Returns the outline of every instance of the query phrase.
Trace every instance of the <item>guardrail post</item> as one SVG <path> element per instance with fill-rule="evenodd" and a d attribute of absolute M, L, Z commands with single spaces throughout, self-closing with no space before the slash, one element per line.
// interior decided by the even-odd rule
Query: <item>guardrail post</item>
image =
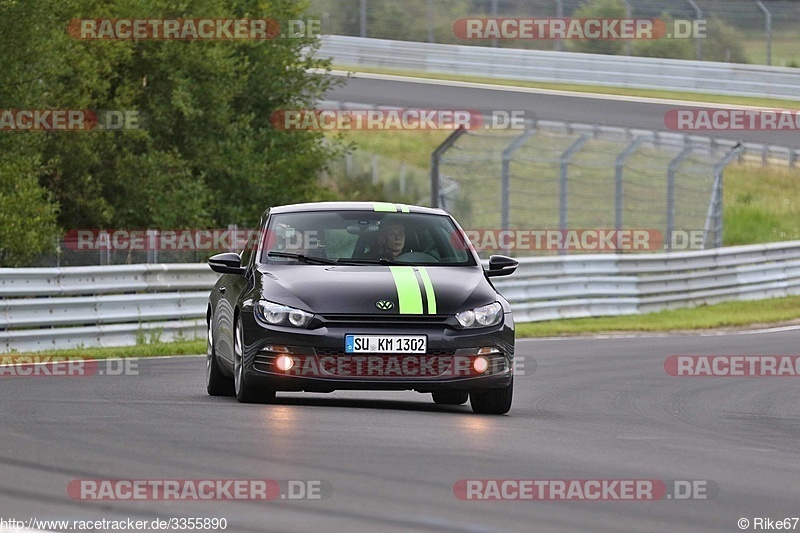
<path fill-rule="evenodd" d="M 435 208 L 440 206 L 439 190 L 440 176 L 440 160 L 444 153 L 452 147 L 460 137 L 464 135 L 467 131 L 464 126 L 461 126 L 456 130 L 438 147 L 434 151 L 431 156 L 431 196 L 430 205 Z"/>
<path fill-rule="evenodd" d="M 685 146 L 678 156 L 673 159 L 668 166 L 667 185 L 667 211 L 666 215 L 667 221 L 666 235 L 664 237 L 664 242 L 666 251 L 671 251 L 671 247 L 674 228 L 675 192 L 675 176 L 677 168 L 689 155 L 693 148 L 687 139 Z"/>
<path fill-rule="evenodd" d="M 615 164 L 615 229 L 618 231 L 622 229 L 623 219 L 623 202 L 624 186 L 623 182 L 624 166 L 627 161 L 631 156 L 645 140 L 643 136 L 632 141 L 616 159 Z"/>
<path fill-rule="evenodd" d="M 520 135 L 514 139 L 502 153 L 501 204 L 501 222 L 502 230 L 510 230 L 510 167 L 513 155 L 525 142 L 529 138 L 537 132 L 532 128 L 526 130 Z"/>
<path fill-rule="evenodd" d="M 568 165 L 572 158 L 590 138 L 590 134 L 583 134 L 560 156 L 560 196 L 559 219 L 559 228 L 562 232 L 567 229 L 568 219 Z M 566 250 L 560 250 L 560 254 L 566 253 Z"/>

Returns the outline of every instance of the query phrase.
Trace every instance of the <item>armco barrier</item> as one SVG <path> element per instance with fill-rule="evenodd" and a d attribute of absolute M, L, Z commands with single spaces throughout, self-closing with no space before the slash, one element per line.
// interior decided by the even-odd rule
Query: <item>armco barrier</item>
<path fill-rule="evenodd" d="M 179 338 L 192 338 L 205 336 L 205 314 L 209 290 L 218 276 L 205 264 L 140 264 L 118 266 L 18 269 L 0 269 L 0 352 L 103 346 L 135 345 L 137 339 L 170 341 Z"/>
<path fill-rule="evenodd" d="M 531 50 L 397 41 L 333 35 L 322 36 L 322 45 L 317 54 L 320 57 L 332 57 L 336 66 L 393 68 L 442 74 L 511 79 L 525 81 L 567 83 L 650 89 L 656 89 L 730 95 L 800 100 L 800 68 L 774 67 L 728 63 Z"/>
<path fill-rule="evenodd" d="M 512 277 L 495 280 L 496 287 L 511 303 L 516 321 L 525 322 L 595 316 L 631 315 L 671 308 L 682 308 L 733 300 L 751 300 L 800 294 L 800 241 L 794 241 L 689 252 L 625 255 L 613 254 L 523 258 L 517 271 Z M 0 269 L 0 352 L 25 351 L 84 346 L 116 346 L 134 344 L 139 337 L 164 339 L 204 337 L 207 295 L 217 276 L 205 264 L 172 264 L 40 269 Z"/>

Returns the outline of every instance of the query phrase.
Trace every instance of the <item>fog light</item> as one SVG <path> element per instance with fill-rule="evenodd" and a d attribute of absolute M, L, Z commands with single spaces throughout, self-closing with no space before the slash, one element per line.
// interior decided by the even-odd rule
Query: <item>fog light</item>
<path fill-rule="evenodd" d="M 285 355 L 280 355 L 275 361 L 275 366 L 280 370 L 284 372 L 288 371 L 290 369 L 294 366 L 294 362 L 292 358 Z"/>
<path fill-rule="evenodd" d="M 474 369 L 479 373 L 483 373 L 487 370 L 489 366 L 489 362 L 487 358 L 483 357 L 478 357 L 474 360 L 473 365 Z"/>

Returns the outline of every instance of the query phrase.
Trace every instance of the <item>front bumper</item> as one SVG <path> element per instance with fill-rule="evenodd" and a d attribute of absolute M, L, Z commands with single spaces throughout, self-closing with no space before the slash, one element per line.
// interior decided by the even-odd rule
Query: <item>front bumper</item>
<path fill-rule="evenodd" d="M 423 393 L 444 390 L 481 390 L 508 386 L 513 379 L 514 339 L 513 319 L 507 313 L 504 323 L 494 327 L 472 330 L 457 330 L 445 324 L 403 324 L 337 323 L 311 329 L 299 329 L 284 327 L 266 327 L 256 321 L 252 314 L 244 312 L 242 317 L 244 338 L 244 378 L 248 385 L 281 391 L 329 392 L 335 390 L 415 390 Z M 425 354 L 345 354 L 345 336 L 350 334 L 365 335 L 426 335 L 427 349 Z M 291 368 L 282 371 L 277 363 L 281 357 L 290 359 L 293 364 Z M 488 365 L 482 372 L 476 369 L 475 360 L 483 357 Z"/>

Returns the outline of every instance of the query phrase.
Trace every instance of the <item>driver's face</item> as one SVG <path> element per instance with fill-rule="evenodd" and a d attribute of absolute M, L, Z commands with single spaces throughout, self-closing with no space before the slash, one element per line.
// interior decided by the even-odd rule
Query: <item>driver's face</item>
<path fill-rule="evenodd" d="M 389 225 L 385 230 L 384 237 L 384 241 L 387 248 L 390 251 L 396 256 L 402 253 L 405 243 L 405 236 L 404 227 L 401 225 Z"/>

